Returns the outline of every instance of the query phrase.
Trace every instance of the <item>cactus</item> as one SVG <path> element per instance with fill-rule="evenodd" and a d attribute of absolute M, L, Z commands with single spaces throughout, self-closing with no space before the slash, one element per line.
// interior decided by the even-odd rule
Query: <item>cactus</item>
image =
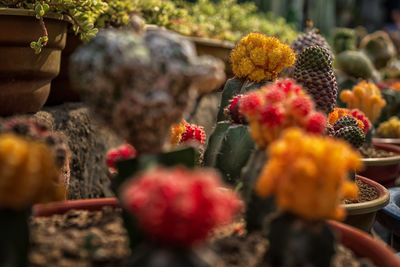
<path fill-rule="evenodd" d="M 209 60 L 219 61 L 215 59 L 197 57 L 192 43 L 176 34 L 160 30 L 148 31 L 143 38 L 130 31 L 119 31 L 110 29 L 101 32 L 86 45 L 77 50 L 73 55 L 71 59 L 70 69 L 72 81 L 97 118 L 106 124 L 137 149 L 138 153 L 157 153 L 161 151 L 162 147 L 168 136 L 171 125 L 177 122 L 183 117 L 183 113 L 190 107 L 194 100 L 192 96 L 195 91 L 195 85 L 199 85 L 200 81 L 208 79 L 215 74 L 207 70 L 214 67 Z M 215 81 L 210 85 L 215 86 Z"/>
<path fill-rule="evenodd" d="M 32 206 L 37 203 L 62 200 L 64 196 L 63 184 L 58 182 L 59 178 L 59 173 L 52 149 L 40 142 L 25 139 L 15 135 L 2 133 L 0 137 L 0 212 L 1 219 L 0 224 L 0 266 L 28 267 L 29 233 L 28 221 L 31 214 Z"/>
<path fill-rule="evenodd" d="M 328 51 L 329 55 L 333 58 L 334 56 L 332 52 L 331 48 L 327 42 L 324 37 L 319 34 L 318 34 L 316 30 L 312 30 L 308 32 L 299 36 L 296 40 L 292 42 L 291 46 L 294 51 L 295 51 L 296 55 L 300 55 L 306 47 L 307 48 L 313 46 L 319 46 L 324 48 Z"/>
<path fill-rule="evenodd" d="M 375 84 L 363 81 L 354 86 L 352 90 L 343 90 L 340 95 L 340 99 L 345 103 L 348 108 L 353 109 L 355 108 L 358 109 L 364 113 L 373 124 L 379 116 L 381 111 L 382 107 L 386 105 L 386 101 L 382 97 L 381 93 L 379 89 Z"/>
<path fill-rule="evenodd" d="M 345 51 L 351 51 L 356 50 L 356 38 L 354 30 L 349 28 L 336 28 L 334 32 L 333 39 L 333 44 L 334 50 L 336 54 L 339 54 Z"/>
<path fill-rule="evenodd" d="M 385 88 L 384 87 L 381 91 L 382 96 L 386 102 L 388 104 L 382 108 L 380 117 L 375 121 L 375 125 L 379 125 L 378 124 L 388 120 L 393 116 L 398 116 L 400 113 L 400 90 L 394 89 L 392 89 L 389 87 Z"/>
<path fill-rule="evenodd" d="M 226 182 L 233 184 L 237 184 L 240 182 L 241 172 L 254 148 L 254 144 L 250 136 L 244 117 L 240 113 L 240 95 L 260 88 L 269 82 L 275 80 L 284 67 L 292 65 L 295 60 L 295 55 L 291 48 L 287 45 L 282 43 L 275 37 L 269 37 L 260 33 L 251 33 L 241 39 L 231 53 L 230 57 L 235 77 L 227 81 L 223 89 L 221 101 L 217 118 L 217 124 L 210 138 L 207 149 L 204 156 L 204 162 L 206 166 L 215 167 L 221 171 Z"/>
<path fill-rule="evenodd" d="M 319 46 L 312 46 L 303 50 L 296 62 L 293 78 L 306 89 L 309 94 L 313 97 L 317 110 L 325 112 L 326 115 L 332 112 L 336 104 L 337 90 L 338 90 L 335 76 L 332 65 L 333 58 L 330 55 L 328 50 Z"/>
<path fill-rule="evenodd" d="M 299 129 L 292 128 L 286 131 L 281 138 L 268 147 L 269 161 L 264 167 L 255 186 L 256 193 L 262 198 L 273 197 L 280 211 L 274 214 L 268 228 L 267 236 L 270 242 L 269 247 L 264 257 L 264 266 L 329 266 L 335 251 L 336 241 L 333 234 L 325 222 L 326 219 L 344 219 L 345 211 L 341 204 L 343 197 L 353 199 L 357 197 L 358 193 L 357 185 L 346 178 L 348 171 L 361 168 L 361 161 L 358 153 L 353 150 L 345 142 L 327 137 L 321 137 L 306 134 Z M 319 247 L 318 253 L 315 253 L 315 246 Z M 315 205 L 315 203 L 325 203 L 322 205 Z M 330 156 L 326 158 L 327 152 Z"/>
<path fill-rule="evenodd" d="M 365 135 L 364 133 L 359 127 L 355 126 L 345 126 L 336 131 L 334 137 L 338 138 L 343 139 L 352 145 L 353 147 L 358 148 L 362 146 L 362 145 L 365 141 Z"/>
<path fill-rule="evenodd" d="M 363 38 L 360 45 L 360 49 L 367 54 L 367 55 L 371 60 L 374 64 L 377 69 L 379 70 L 386 67 L 391 60 L 396 57 L 396 50 L 394 45 L 389 36 L 386 32 L 382 31 L 378 31 L 368 35 Z"/>
<path fill-rule="evenodd" d="M 221 190 L 222 184 L 216 172 L 212 170 L 191 170 L 181 167 L 173 168 L 157 168 L 139 174 L 122 188 L 120 197 L 123 205 L 133 216 L 139 227 L 151 245 L 146 247 L 146 253 L 135 253 L 135 258 L 128 266 L 159 266 L 160 259 L 166 266 L 210 266 L 198 258 L 190 257 L 193 247 L 203 243 L 214 228 L 232 221 L 235 215 L 241 209 L 241 203 L 237 195 L 230 190 Z M 161 247 L 165 253 L 157 255 Z M 160 192 L 168 192 L 168 194 L 160 194 Z M 160 210 L 160 204 L 165 208 Z"/>
<path fill-rule="evenodd" d="M 57 165 L 57 166 L 61 172 L 60 174 L 64 183 L 66 189 L 68 189 L 70 176 L 70 171 L 68 155 L 68 146 L 66 142 L 65 137 L 58 133 L 53 133 L 44 125 L 28 117 L 21 116 L 19 117 L 14 117 L 6 119 L 0 123 L 0 133 L 9 133 L 17 135 L 34 141 L 38 141 L 44 143 L 50 147 L 54 153 Z"/>
<path fill-rule="evenodd" d="M 137 152 L 134 147 L 127 143 L 125 143 L 115 148 L 111 149 L 107 152 L 106 163 L 108 167 L 110 173 L 113 174 L 117 173 L 116 165 L 118 161 L 133 159 L 137 157 Z"/>
<path fill-rule="evenodd" d="M 400 138 L 400 121 L 399 117 L 393 116 L 395 117 L 391 117 L 388 121 L 381 123 L 377 129 L 377 133 L 380 137 L 387 138 Z"/>
<path fill-rule="evenodd" d="M 344 51 L 337 55 L 335 64 L 337 69 L 341 70 L 349 76 L 356 78 L 371 79 L 375 70 L 374 66 L 370 60 L 366 55 L 361 52 L 357 51 Z"/>

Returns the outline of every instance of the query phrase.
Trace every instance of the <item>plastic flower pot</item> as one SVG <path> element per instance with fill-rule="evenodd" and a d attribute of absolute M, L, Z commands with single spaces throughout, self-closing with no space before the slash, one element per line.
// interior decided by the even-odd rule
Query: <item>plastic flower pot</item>
<path fill-rule="evenodd" d="M 399 154 L 395 156 L 382 158 L 363 158 L 362 161 L 365 167 L 363 171 L 356 174 L 366 177 L 379 183 L 383 185 L 387 188 L 394 186 L 395 181 L 399 176 L 400 172 L 400 147 L 395 145 L 389 144 L 374 143 L 373 144 L 375 148 L 395 152 Z"/>
<path fill-rule="evenodd" d="M 333 221 L 329 221 L 329 225 L 338 233 L 340 243 L 349 248 L 358 256 L 370 259 L 377 267 L 389 267 L 400 266 L 400 261 L 394 252 L 382 243 L 374 239 L 367 234 L 354 228 L 339 222 Z M 115 198 L 102 198 L 98 199 L 72 200 L 69 201 L 56 202 L 45 204 L 35 205 L 33 211 L 33 216 L 51 216 L 57 214 L 63 214 L 72 209 L 95 211 L 99 211 L 105 206 L 109 206 L 115 208 L 119 206 L 119 201 Z"/>
<path fill-rule="evenodd" d="M 373 142 L 375 143 L 384 144 L 390 144 L 400 146 L 400 138 L 373 138 Z"/>
<path fill-rule="evenodd" d="M 39 22 L 35 17 L 35 12 L 32 10 L 5 8 L 0 8 L 0 104 L 0 116 L 36 112 L 43 106 L 46 101 L 50 91 L 50 86 L 52 79 L 58 75 L 60 67 L 61 51 L 65 47 L 66 39 L 67 21 L 63 20 L 60 16 L 48 14 L 44 19 L 48 34 L 49 39 L 47 44 L 39 54 L 35 54 L 34 50 L 30 47 L 30 43 L 37 40 L 41 36 L 43 36 L 43 30 Z"/>
<path fill-rule="evenodd" d="M 390 201 L 388 205 L 380 211 L 378 212 L 377 217 L 377 221 L 387 229 L 388 229 L 391 235 L 391 244 L 394 249 L 400 250 L 400 188 L 394 187 L 389 189 L 390 197 Z"/>
<path fill-rule="evenodd" d="M 358 179 L 365 183 L 374 188 L 378 191 L 378 198 L 370 201 L 359 203 L 348 204 L 344 204 L 344 208 L 346 209 L 347 217 L 344 223 L 369 233 L 375 221 L 377 211 L 381 209 L 386 206 L 389 202 L 389 193 L 387 189 L 383 186 L 378 183 L 364 177 L 357 175 L 357 179 Z"/>

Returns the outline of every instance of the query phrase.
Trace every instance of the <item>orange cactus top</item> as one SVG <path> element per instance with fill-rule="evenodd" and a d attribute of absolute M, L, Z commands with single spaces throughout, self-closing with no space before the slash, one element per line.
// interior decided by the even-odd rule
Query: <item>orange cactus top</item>
<path fill-rule="evenodd" d="M 283 210 L 291 212 L 306 219 L 314 220 L 323 219 L 344 219 L 345 212 L 341 205 L 342 198 L 351 199 L 357 197 L 358 189 L 355 183 L 347 179 L 348 172 L 361 168 L 360 155 L 346 143 L 329 137 L 321 137 L 307 134 L 296 128 L 291 128 L 286 131 L 281 139 L 271 144 L 268 150 L 270 157 L 260 176 L 255 188 L 257 193 L 263 197 L 275 194 L 277 205 Z"/>

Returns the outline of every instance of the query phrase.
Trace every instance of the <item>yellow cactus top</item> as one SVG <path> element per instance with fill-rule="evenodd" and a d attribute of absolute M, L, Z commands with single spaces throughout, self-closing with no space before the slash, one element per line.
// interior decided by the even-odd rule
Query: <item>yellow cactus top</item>
<path fill-rule="evenodd" d="M 295 61 L 295 54 L 289 45 L 280 42 L 280 40 L 275 37 L 269 37 L 261 33 L 251 33 L 241 39 L 235 48 L 232 50 L 230 58 L 232 63 L 232 69 L 236 77 L 241 78 L 246 78 L 252 81 L 259 82 L 266 80 L 275 80 L 280 72 L 286 67 L 293 65 Z"/>
<path fill-rule="evenodd" d="M 347 179 L 348 172 L 361 168 L 360 155 L 344 142 L 328 137 L 320 137 L 306 134 L 297 128 L 291 128 L 286 131 L 281 139 L 271 144 L 268 151 L 270 157 L 268 162 L 264 167 L 255 188 L 257 193 L 263 197 L 274 195 L 278 206 L 283 210 L 288 211 L 307 219 L 313 220 L 334 218 L 342 220 L 345 216 L 345 212 L 341 205 L 343 198 L 352 199 L 357 197 L 358 189 L 355 183 Z"/>
<path fill-rule="evenodd" d="M 0 136 L 0 207 L 17 210 L 26 208 L 36 203 L 58 200 L 62 200 L 64 196 L 64 187 L 59 178 L 60 177 L 54 155 L 51 149 L 41 143 L 26 140 L 16 136 L 7 134 L 4 134 Z"/>
<path fill-rule="evenodd" d="M 395 117 L 392 117 L 387 121 L 380 124 L 377 130 L 378 135 L 382 137 L 389 138 L 400 138 L 400 120 L 398 117 L 394 116 Z"/>
<path fill-rule="evenodd" d="M 354 86 L 352 90 L 343 90 L 340 96 L 341 100 L 346 103 L 348 108 L 352 109 L 356 108 L 362 111 L 368 118 L 372 123 L 379 117 L 381 109 L 386 105 L 386 101 L 382 98 L 381 93 L 379 89 L 375 84 L 366 82 L 367 81 L 362 81 Z"/>
<path fill-rule="evenodd" d="M 182 121 L 179 123 L 172 125 L 170 129 L 170 136 L 169 143 L 172 145 L 178 145 L 181 140 L 182 135 L 186 130 L 186 126 L 185 126 L 187 123 L 183 118 Z"/>

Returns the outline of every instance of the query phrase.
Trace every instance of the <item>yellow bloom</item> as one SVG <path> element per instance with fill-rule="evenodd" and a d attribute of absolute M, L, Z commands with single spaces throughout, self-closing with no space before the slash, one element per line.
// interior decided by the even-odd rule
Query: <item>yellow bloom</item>
<path fill-rule="evenodd" d="M 182 120 L 180 123 L 172 125 L 170 129 L 170 138 L 169 140 L 170 144 L 175 145 L 176 145 L 180 142 L 182 134 L 186 131 L 186 127 L 184 126 L 188 123 L 183 119 Z"/>
<path fill-rule="evenodd" d="M 289 45 L 282 43 L 275 37 L 268 37 L 261 33 L 251 33 L 241 39 L 235 48 L 232 50 L 230 58 L 232 63 L 232 69 L 236 77 L 243 78 L 248 78 L 249 80 L 259 82 L 265 80 L 275 80 L 280 72 L 286 67 L 293 65 L 295 60 L 295 54 Z"/>
<path fill-rule="evenodd" d="M 59 180 L 59 174 L 54 155 L 51 149 L 44 144 L 25 140 L 19 137 L 7 134 L 0 135 L 0 208 L 21 209 L 26 208 L 36 203 L 57 200 L 62 200 L 64 195 L 63 185 Z"/>
<path fill-rule="evenodd" d="M 362 81 L 354 86 L 352 90 L 346 90 L 342 91 L 340 97 L 342 101 L 346 103 L 347 107 L 351 109 L 358 109 L 362 111 L 368 118 L 372 123 L 379 117 L 381 109 L 386 105 L 386 101 L 382 97 L 379 88 L 375 84 L 366 82 L 367 81 Z"/>
<path fill-rule="evenodd" d="M 284 133 L 283 137 L 269 146 L 269 161 L 264 167 L 255 188 L 256 192 L 263 197 L 274 195 L 278 206 L 283 210 L 288 211 L 310 220 L 327 219 L 343 219 L 345 214 L 341 206 L 342 198 L 357 198 L 358 190 L 356 184 L 348 180 L 348 172 L 358 170 L 361 166 L 360 155 L 345 142 L 328 137 L 320 137 L 312 135 L 308 135 L 297 128 L 291 128 Z"/>
<path fill-rule="evenodd" d="M 391 117 L 389 120 L 380 124 L 377 130 L 378 135 L 382 137 L 389 138 L 400 138 L 400 119 L 397 117 Z"/>

